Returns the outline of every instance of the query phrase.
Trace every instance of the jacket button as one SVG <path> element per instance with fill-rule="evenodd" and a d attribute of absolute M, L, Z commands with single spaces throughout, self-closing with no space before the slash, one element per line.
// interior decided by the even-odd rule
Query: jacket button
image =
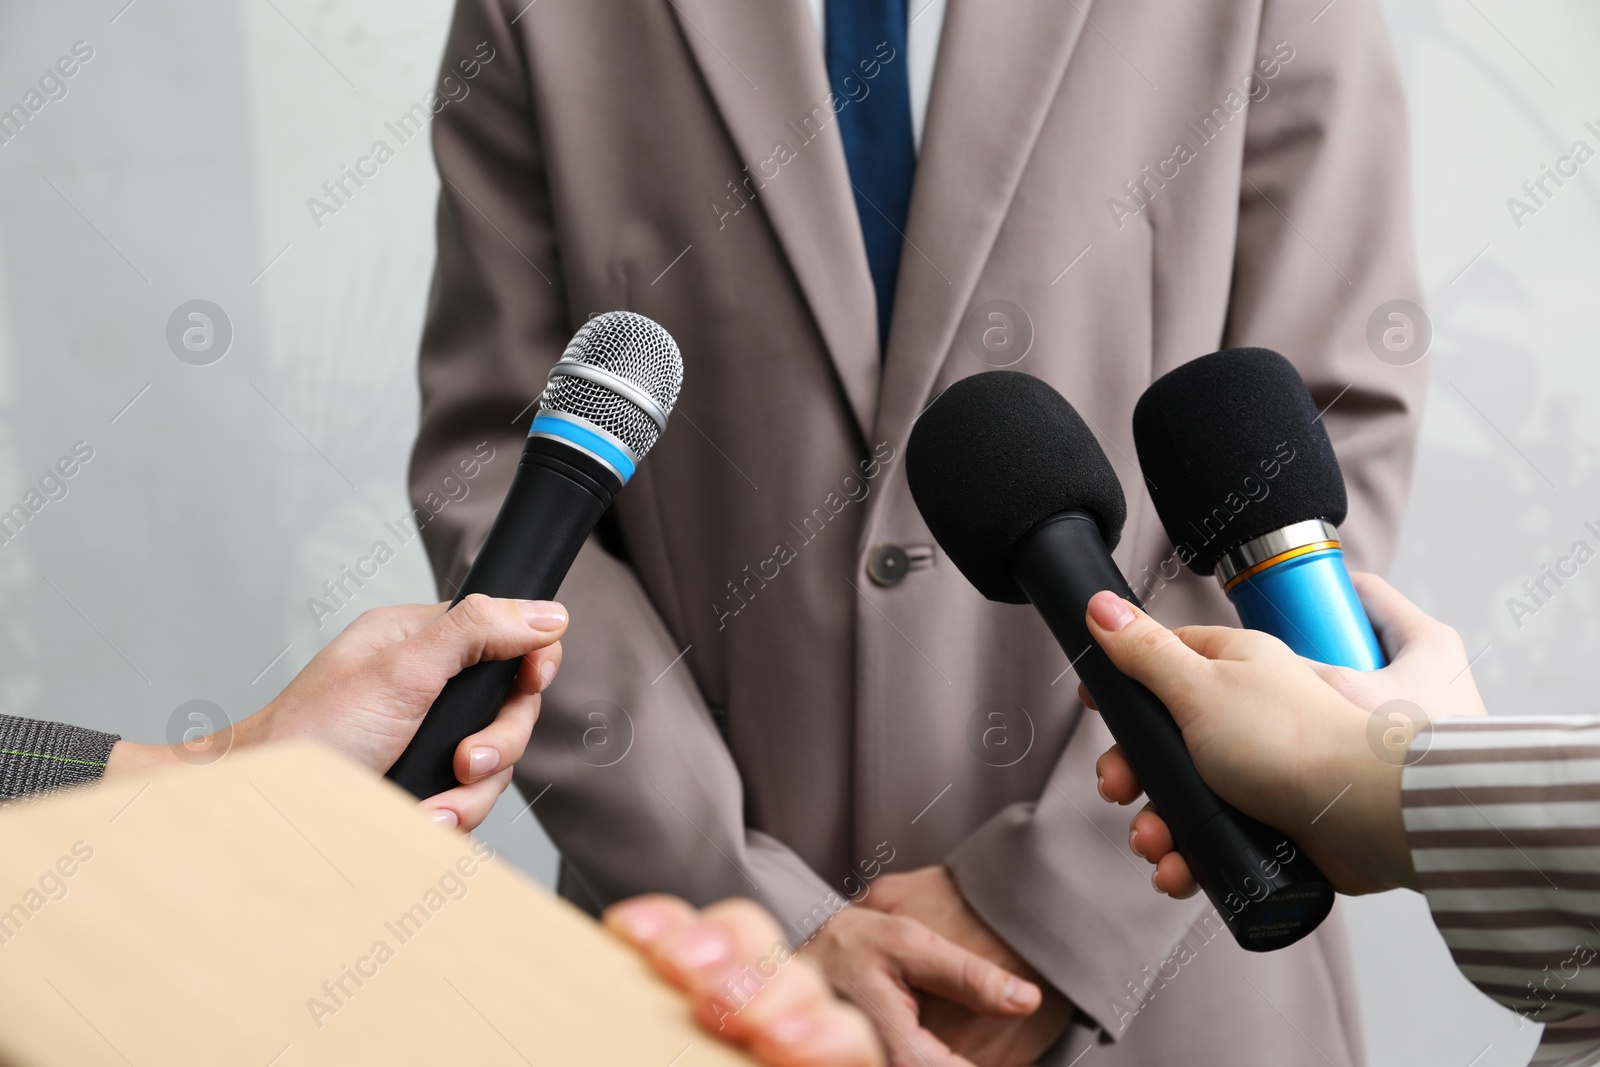
<path fill-rule="evenodd" d="M 869 554 L 866 568 L 869 578 L 876 584 L 883 587 L 892 587 L 902 583 L 909 569 L 909 558 L 904 548 L 895 544 L 884 544 L 873 548 Z"/>

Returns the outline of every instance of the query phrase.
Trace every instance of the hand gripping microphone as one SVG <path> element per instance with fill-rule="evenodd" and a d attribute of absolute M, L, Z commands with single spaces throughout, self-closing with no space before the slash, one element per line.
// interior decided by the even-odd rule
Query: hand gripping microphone
<path fill-rule="evenodd" d="M 906 468 L 912 496 L 941 549 L 985 598 L 1006 603 L 1032 603 L 1065 651 L 1173 837 L 1175 845 L 1243 948 L 1263 952 L 1289 945 L 1311 932 L 1329 914 L 1335 894 L 1324 876 L 1285 836 L 1229 807 L 1201 780 L 1174 719 L 1152 692 L 1119 672 L 1088 632 L 1085 616 L 1088 599 L 1105 588 L 1138 603 L 1110 554 L 1120 536 L 1127 509 L 1118 479 L 1088 427 L 1069 403 L 1044 382 L 1023 373 L 997 371 L 972 376 L 949 386 L 919 418 L 907 443 Z"/>
<path fill-rule="evenodd" d="M 676 343 L 662 327 L 642 315 L 618 311 L 596 316 L 581 328 L 551 371 L 515 477 L 487 538 L 458 591 L 456 603 L 472 592 L 514 599 L 551 600 L 589 534 L 664 429 L 682 384 L 683 364 Z M 494 720 L 518 671 L 520 660 L 480 662 L 450 679 L 430 709 L 412 741 L 386 776 L 421 799 L 458 785 L 452 762 L 458 744 Z"/>
<path fill-rule="evenodd" d="M 1248 348 L 1221 351 L 1182 365 L 1151 384 L 1134 409 L 1133 428 L 1139 460 L 1157 510 L 1181 562 L 1200 575 L 1215 575 L 1247 628 L 1271 633 L 1304 658 L 1359 670 L 1377 670 L 1387 663 L 1347 572 L 1337 527 L 1347 514 L 1347 498 L 1339 465 L 1316 405 L 1290 361 L 1268 349 Z"/>

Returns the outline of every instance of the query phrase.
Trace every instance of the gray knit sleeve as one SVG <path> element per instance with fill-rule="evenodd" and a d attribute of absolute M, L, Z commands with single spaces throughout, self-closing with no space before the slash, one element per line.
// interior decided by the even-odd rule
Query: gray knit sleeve
<path fill-rule="evenodd" d="M 12 798 L 95 781 L 102 776 L 112 747 L 118 736 L 64 724 L 45 722 L 0 715 L 0 798 Z"/>

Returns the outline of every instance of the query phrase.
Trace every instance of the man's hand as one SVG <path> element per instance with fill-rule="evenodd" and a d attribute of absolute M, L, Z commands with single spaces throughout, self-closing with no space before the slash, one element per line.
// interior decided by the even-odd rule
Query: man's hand
<path fill-rule="evenodd" d="M 822 974 L 809 961 L 796 958 L 774 919 L 756 904 L 741 900 L 725 901 L 699 912 L 680 899 L 649 895 L 615 904 L 601 917 L 605 926 L 642 952 L 665 978 L 690 995 L 697 1018 L 710 1033 L 745 1048 L 767 1067 L 883 1067 L 883 1053 L 866 1018 L 854 1008 L 836 999 Z"/>
<path fill-rule="evenodd" d="M 386 607 L 365 612 L 320 651 L 269 705 L 233 726 L 184 745 L 188 761 L 217 759 L 230 748 L 298 738 L 322 743 L 380 774 L 401 755 L 448 679 L 480 661 L 524 658 L 514 686 L 493 723 L 462 741 L 454 755 L 454 768 L 461 785 L 423 801 L 421 807 L 442 824 L 472 829 L 482 821 L 510 781 L 513 767 L 526 748 L 539 709 L 540 693 L 555 675 L 561 660 L 560 637 L 567 625 L 566 611 L 558 604 L 494 599 L 474 593 L 452 608 L 445 604 Z M 180 760 L 171 747 L 117 742 L 105 770 L 109 777 Z"/>
<path fill-rule="evenodd" d="M 973 1062 L 953 1050 L 919 1021 L 919 991 L 951 1002 L 973 1012 L 1010 1019 L 1030 1014 L 1040 1005 L 1040 989 L 977 954 L 959 946 L 918 920 L 853 905 L 838 913 L 805 947 L 801 955 L 818 965 L 838 994 L 861 1008 L 876 1029 L 887 1050 L 889 1067 L 975 1067 Z"/>
<path fill-rule="evenodd" d="M 1061 1036 L 1072 1018 L 1072 1005 L 990 929 L 964 899 L 944 866 L 932 866 L 899 874 L 886 874 L 874 881 L 861 906 L 895 916 L 916 920 L 951 942 L 1022 978 L 1043 993 L 1042 997 L 1029 993 L 1030 1009 L 998 1014 L 939 997 L 922 998 L 921 1024 L 958 1055 L 982 1067 L 1003 1067 L 1031 1064 Z"/>

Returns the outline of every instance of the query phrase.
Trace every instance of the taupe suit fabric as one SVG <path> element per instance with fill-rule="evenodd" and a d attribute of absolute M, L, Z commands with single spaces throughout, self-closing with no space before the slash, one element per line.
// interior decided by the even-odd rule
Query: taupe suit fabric
<path fill-rule="evenodd" d="M 1407 490 L 1425 372 L 1377 360 L 1363 337 L 1370 313 L 1391 298 L 1420 299 L 1410 240 L 1406 130 L 1395 66 L 1376 4 L 1231 0 L 1189 5 L 1145 0 L 950 0 L 918 171 L 888 353 L 880 366 L 872 287 L 814 25 L 803 0 L 459 0 L 445 65 L 490 42 L 495 56 L 433 126 L 441 177 L 437 269 L 420 360 L 424 407 L 411 481 L 418 502 L 486 438 L 498 451 L 465 500 L 448 505 L 425 529 L 442 588 L 460 577 L 492 521 L 548 368 L 589 314 L 622 307 L 657 318 L 681 343 L 687 378 L 672 424 L 560 591 L 574 618 L 563 665 L 517 778 L 565 858 L 563 890 L 589 909 L 638 891 L 666 890 L 699 902 L 746 894 L 771 906 L 798 942 L 868 875 L 945 861 L 974 908 L 1082 1010 L 1058 1052 L 1063 1064 L 1101 1034 L 1120 1040 L 1089 1064 L 1360 1064 L 1361 1039 L 1340 922 L 1286 952 L 1254 957 L 1190 928 L 1208 908 L 1157 897 L 1126 845 L 1127 816 L 1096 797 L 1091 763 L 1110 741 L 1098 717 L 1079 708 L 1065 658 L 1030 608 L 985 603 L 937 551 L 908 494 L 901 464 L 911 421 L 948 382 L 988 368 L 968 339 L 978 308 L 1000 299 L 1026 310 L 1035 339 L 1017 368 L 1048 379 L 1095 425 L 1129 495 L 1131 515 L 1116 558 L 1141 590 L 1170 551 L 1132 460 L 1130 409 L 1153 376 L 1223 345 L 1270 345 L 1297 362 L 1322 405 L 1352 493 L 1346 541 L 1358 566 L 1386 566 Z M 1234 621 L 1216 588 L 1188 575 L 1148 589 L 1154 613 L 1169 623 Z M 870 548 L 906 545 L 916 563 L 901 585 L 882 589 L 864 573 Z M 1293 54 L 1246 109 L 1228 95 L 1281 41 Z M 1194 154 L 1158 187 L 1162 165 L 1182 140 Z M 1002 768 L 995 741 L 1027 754 Z M 1143 181 L 1145 207 L 1128 198 L 1127 181 Z M 1011 732 L 974 743 L 996 721 Z"/>

